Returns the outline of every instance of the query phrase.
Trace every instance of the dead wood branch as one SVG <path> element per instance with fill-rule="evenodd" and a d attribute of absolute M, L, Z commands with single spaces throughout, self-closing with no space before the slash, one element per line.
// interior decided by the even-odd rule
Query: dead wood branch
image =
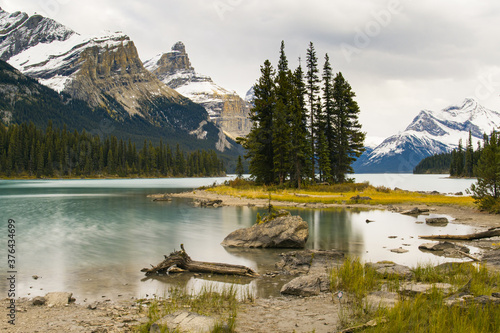
<path fill-rule="evenodd" d="M 181 250 L 173 252 L 169 256 L 165 256 L 165 260 L 151 268 L 143 268 L 141 271 L 146 273 L 146 276 L 157 274 L 167 274 L 177 272 L 181 270 L 198 273 L 203 273 L 244 276 L 253 277 L 257 277 L 260 275 L 250 268 L 240 265 L 234 265 L 230 264 L 195 261 L 190 258 L 185 251 L 182 243 L 181 246 Z"/>
<path fill-rule="evenodd" d="M 460 235 L 435 235 L 423 236 L 419 236 L 419 238 L 426 239 L 437 239 L 460 240 L 473 240 L 478 239 L 489 238 L 493 237 L 500 236 L 500 228 L 492 228 L 482 232 L 472 234 Z"/>
<path fill-rule="evenodd" d="M 469 258 L 475 261 L 480 262 L 481 262 L 481 259 L 477 257 L 471 255 L 462 251 L 458 250 L 456 251 L 461 255 Z"/>

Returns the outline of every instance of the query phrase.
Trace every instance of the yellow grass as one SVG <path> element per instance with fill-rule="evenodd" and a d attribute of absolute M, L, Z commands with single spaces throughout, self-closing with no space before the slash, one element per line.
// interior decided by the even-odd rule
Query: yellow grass
<path fill-rule="evenodd" d="M 244 188 L 236 188 L 225 185 L 206 189 L 219 194 L 252 199 L 269 199 L 270 193 L 272 200 L 288 202 L 304 203 L 345 204 L 363 203 L 371 205 L 408 204 L 445 205 L 472 206 L 474 205 L 473 199 L 468 196 L 449 196 L 437 194 L 426 194 L 401 190 L 389 190 L 385 188 L 376 188 L 372 186 L 368 186 L 361 191 L 336 192 L 326 191 L 302 190 L 286 189 L 269 191 L 268 188 L 260 186 L 247 186 Z M 357 195 L 364 197 L 369 197 L 373 200 L 361 200 L 357 201 L 349 199 Z"/>

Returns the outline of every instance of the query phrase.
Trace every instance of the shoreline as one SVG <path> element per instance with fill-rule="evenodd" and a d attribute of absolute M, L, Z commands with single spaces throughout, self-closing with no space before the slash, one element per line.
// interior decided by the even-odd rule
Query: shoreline
<path fill-rule="evenodd" d="M 74 331 L 79 332 L 130 332 L 132 327 L 147 322 L 149 298 L 142 302 L 136 300 L 105 300 L 92 303 L 72 303 L 62 307 L 35 306 L 29 298 L 17 299 L 16 327 L 12 327 L 3 319 L 0 330 L 26 333 L 43 331 L 48 332 Z M 332 293 L 326 292 L 317 296 L 305 297 L 296 296 L 256 297 L 254 301 L 240 303 L 236 324 L 237 332 L 251 327 L 252 332 L 289 332 L 296 329 L 301 332 L 329 332 L 336 331 L 339 321 L 340 306 L 332 300 Z M 453 222 L 480 228 L 500 227 L 499 216 L 482 212 L 472 207 L 419 204 L 376 205 L 364 204 L 348 204 L 298 203 L 286 201 L 271 200 L 271 204 L 275 207 L 313 209 L 351 209 L 386 210 L 400 212 L 417 207 L 429 209 L 429 214 L 442 214 L 451 217 Z M 174 198 L 184 198 L 196 200 L 222 200 L 221 206 L 241 206 L 264 208 L 268 206 L 269 199 L 254 199 L 218 194 L 211 191 L 197 189 L 180 193 L 158 194 L 147 195 L 149 199 Z M 284 277 L 264 276 L 268 283 L 279 289 L 277 283 L 283 283 Z M 4 318 L 9 299 L 3 299 L 1 313 Z"/>
<path fill-rule="evenodd" d="M 473 207 L 441 205 L 415 204 L 397 204 L 389 205 L 379 204 L 375 205 L 356 203 L 345 204 L 305 203 L 299 203 L 288 201 L 271 200 L 271 204 L 276 207 L 283 207 L 313 209 L 344 208 L 348 209 L 353 208 L 387 210 L 397 212 L 401 212 L 409 210 L 415 207 L 424 207 L 429 209 L 429 213 L 447 215 L 453 219 L 453 223 L 457 223 L 480 228 L 500 227 L 500 216 L 480 211 Z M 263 208 L 268 206 L 270 200 L 264 199 L 256 199 L 239 197 L 202 190 L 195 190 L 178 193 L 160 194 L 149 195 L 148 197 L 155 199 L 168 198 L 184 198 L 198 200 L 222 200 L 222 206 L 245 206 Z"/>

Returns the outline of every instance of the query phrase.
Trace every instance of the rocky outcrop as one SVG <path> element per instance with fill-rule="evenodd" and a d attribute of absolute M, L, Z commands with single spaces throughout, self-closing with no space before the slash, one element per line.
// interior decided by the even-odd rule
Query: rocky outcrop
<path fill-rule="evenodd" d="M 334 265 L 344 258 L 344 254 L 339 251 L 333 250 L 298 250 L 280 254 L 281 260 L 275 264 L 282 274 L 289 275 L 301 275 L 286 283 L 280 290 L 281 294 L 307 297 L 317 295 L 321 293 L 330 291 L 330 281 L 328 273 Z"/>
<path fill-rule="evenodd" d="M 446 226 L 449 222 L 447 218 L 445 217 L 434 217 L 430 218 L 425 218 L 426 224 L 433 226 Z"/>
<path fill-rule="evenodd" d="M 206 199 L 202 200 L 195 200 L 194 203 L 195 206 L 204 207 L 212 207 L 216 208 L 222 206 L 223 206 L 223 200 L 217 199 L 213 200 Z"/>
<path fill-rule="evenodd" d="M 278 217 L 266 222 L 256 224 L 248 228 L 239 229 L 231 233 L 225 238 L 221 244 L 226 247 L 272 248 L 304 248 L 309 235 L 308 223 L 298 216 L 291 216 L 289 212 L 287 215 Z"/>
<path fill-rule="evenodd" d="M 421 294 L 427 294 L 431 293 L 435 289 L 439 289 L 446 293 L 450 292 L 453 287 L 451 284 L 445 283 L 417 283 L 414 282 L 410 283 L 404 283 L 400 286 L 399 290 L 399 294 L 405 296 L 414 297 Z"/>
<path fill-rule="evenodd" d="M 151 72 L 161 80 L 169 85 L 173 89 L 181 86 L 187 83 L 189 79 L 189 76 L 183 76 L 171 77 L 175 74 L 180 73 L 194 73 L 194 69 L 191 65 L 188 55 L 185 50 L 185 46 L 182 42 L 178 42 L 172 47 L 171 52 L 163 53 L 154 64 L 154 60 L 145 61 L 144 65 L 148 68 L 154 68 Z"/>
<path fill-rule="evenodd" d="M 469 253 L 470 249 L 464 246 L 459 245 L 449 242 L 444 241 L 446 242 L 431 243 L 427 243 L 421 244 L 418 248 L 421 250 L 449 253 L 460 251 L 465 253 Z"/>
<path fill-rule="evenodd" d="M 413 276 L 413 272 L 411 271 L 409 267 L 391 262 L 378 262 L 376 263 L 367 263 L 366 266 L 372 267 L 378 274 L 385 278 L 390 277 L 394 277 L 402 279 L 409 279 Z"/>
<path fill-rule="evenodd" d="M 401 214 L 408 215 L 418 215 L 424 213 L 428 213 L 429 211 L 429 209 L 425 208 L 414 207 L 413 209 L 401 212 Z"/>
<path fill-rule="evenodd" d="M 367 295 L 363 300 L 363 304 L 366 304 L 368 308 L 374 311 L 380 308 L 393 308 L 399 301 L 399 294 L 395 292 L 381 291 L 376 291 Z"/>
<path fill-rule="evenodd" d="M 151 115 L 144 114 L 142 105 L 143 101 L 151 101 L 158 97 L 164 97 L 181 104 L 183 99 L 178 93 L 162 84 L 158 79 L 145 70 L 139 57 L 135 45 L 126 35 L 119 35 L 109 36 L 108 40 L 100 42 L 95 41 L 96 45 L 84 48 L 75 62 L 74 67 L 78 68 L 74 78 L 67 83 L 64 90 L 74 97 L 85 100 L 93 106 L 107 106 L 108 102 L 107 98 L 112 97 L 126 110 L 129 115 L 139 115 L 149 119 Z"/>
<path fill-rule="evenodd" d="M 306 297 L 311 296 L 318 295 L 322 292 L 328 292 L 330 283 L 328 275 L 325 273 L 321 274 L 309 274 L 302 276 L 300 276 L 290 281 L 283 286 L 280 291 L 281 294 L 301 296 Z"/>
<path fill-rule="evenodd" d="M 159 79 L 171 88 L 175 90 L 184 96 L 201 105 L 206 109 L 210 116 L 210 120 L 222 128 L 225 134 L 234 139 L 240 136 L 244 136 L 249 133 L 251 127 L 251 123 L 248 117 L 251 105 L 241 98 L 236 92 L 228 90 L 214 83 L 210 77 L 196 73 L 190 62 L 185 46 L 182 42 L 177 42 L 172 48 L 170 52 L 164 53 L 157 56 L 144 62 L 144 66 Z"/>
<path fill-rule="evenodd" d="M 72 296 L 74 294 L 67 292 L 51 292 L 46 294 L 44 298 L 45 300 L 45 304 L 50 307 L 55 306 L 64 306 L 68 304 L 73 301 Z"/>

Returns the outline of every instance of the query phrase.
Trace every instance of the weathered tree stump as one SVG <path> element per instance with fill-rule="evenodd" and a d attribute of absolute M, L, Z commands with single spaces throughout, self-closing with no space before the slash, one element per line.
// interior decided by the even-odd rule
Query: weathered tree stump
<path fill-rule="evenodd" d="M 253 277 L 257 277 L 260 275 L 250 268 L 240 265 L 236 265 L 221 263 L 204 262 L 192 260 L 186 252 L 182 243 L 181 246 L 181 250 L 173 252 L 160 263 L 152 268 L 144 268 L 140 271 L 145 272 L 146 276 L 157 274 L 167 274 L 182 271 L 186 271 L 198 273 L 203 273 L 244 276 Z"/>

